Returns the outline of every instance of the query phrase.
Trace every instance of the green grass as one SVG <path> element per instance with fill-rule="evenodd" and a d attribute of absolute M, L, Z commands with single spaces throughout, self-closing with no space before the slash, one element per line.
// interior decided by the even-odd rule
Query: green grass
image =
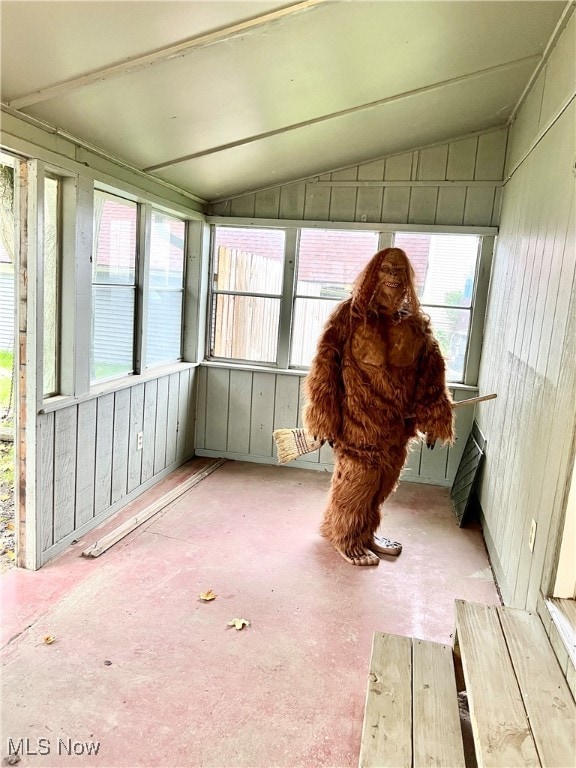
<path fill-rule="evenodd" d="M 10 396 L 12 388 L 12 375 L 13 353 L 10 351 L 0 350 L 0 416 L 3 416 L 8 409 Z M 3 422 L 3 426 L 11 426 L 13 419 L 8 422 Z M 14 399 L 14 394 L 12 391 L 12 396 Z"/>
<path fill-rule="evenodd" d="M 10 442 L 0 442 L 0 483 L 9 486 L 13 486 L 14 482 L 14 468 L 15 464 L 14 449 L 14 443 Z"/>

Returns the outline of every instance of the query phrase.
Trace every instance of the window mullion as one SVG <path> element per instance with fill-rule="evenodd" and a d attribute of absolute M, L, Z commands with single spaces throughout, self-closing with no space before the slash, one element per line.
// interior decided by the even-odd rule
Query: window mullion
<path fill-rule="evenodd" d="M 92 339 L 92 286 L 93 232 L 93 201 L 94 187 L 92 179 L 83 176 L 62 178 L 62 255 L 60 365 L 60 394 L 78 397 L 88 393 L 90 389 L 90 374 L 91 344 L 86 341 Z"/>
<path fill-rule="evenodd" d="M 470 385 L 476 385 L 478 381 L 480 363 L 482 348 L 484 319 L 486 310 L 495 238 L 491 236 L 485 236 L 480 239 L 480 249 L 475 278 L 475 288 L 470 320 L 470 332 L 464 374 L 464 383 Z"/>
<path fill-rule="evenodd" d="M 285 369 L 289 367 L 291 330 L 293 319 L 295 283 L 294 279 L 298 236 L 298 231 L 295 227 L 286 230 L 284 265 L 281 303 L 279 323 L 277 360 L 278 367 Z"/>
<path fill-rule="evenodd" d="M 134 340 L 134 374 L 140 374 L 146 369 L 147 351 L 147 338 L 148 314 L 146 310 L 149 294 L 149 278 L 152 206 L 148 204 L 140 204 L 139 209 L 137 244 L 136 279 L 136 298 Z"/>

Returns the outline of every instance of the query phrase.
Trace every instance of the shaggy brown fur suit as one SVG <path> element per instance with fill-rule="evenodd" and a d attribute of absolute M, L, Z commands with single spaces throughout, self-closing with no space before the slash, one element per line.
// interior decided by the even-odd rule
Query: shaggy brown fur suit
<path fill-rule="evenodd" d="M 321 527 L 321 534 L 343 554 L 359 546 L 369 548 L 380 523 L 380 506 L 396 486 L 408 452 L 408 443 L 419 433 L 426 433 L 428 446 L 433 447 L 435 440 L 453 441 L 453 419 L 451 401 L 445 385 L 445 364 L 438 344 L 432 333 L 429 318 L 421 311 L 414 284 L 414 272 L 405 253 L 399 249 L 386 249 L 375 254 L 355 282 L 352 297 L 338 305 L 328 320 L 318 343 L 316 354 L 304 384 L 306 403 L 303 416 L 306 428 L 314 435 L 334 443 L 335 463 L 329 500 Z M 392 253 L 405 262 L 405 278 L 396 307 L 384 309 L 376 300 L 383 260 Z"/>

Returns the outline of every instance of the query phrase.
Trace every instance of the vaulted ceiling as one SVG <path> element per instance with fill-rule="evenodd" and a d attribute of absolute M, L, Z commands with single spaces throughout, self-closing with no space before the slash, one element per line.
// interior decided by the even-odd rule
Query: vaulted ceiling
<path fill-rule="evenodd" d="M 31 2 L 1 2 L 1 97 L 8 110 L 41 121 L 207 201 L 275 185 L 508 123 L 557 35 L 568 4 L 565 0 L 430 1 L 306 0 L 297 3 L 207 0 Z"/>

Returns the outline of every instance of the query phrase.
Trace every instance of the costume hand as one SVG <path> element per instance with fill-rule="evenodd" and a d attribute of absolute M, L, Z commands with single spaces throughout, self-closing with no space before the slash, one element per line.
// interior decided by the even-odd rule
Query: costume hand
<path fill-rule="evenodd" d="M 436 437 L 433 433 L 427 433 L 426 438 L 426 444 L 428 449 L 432 450 L 434 449 L 437 438 Z"/>

